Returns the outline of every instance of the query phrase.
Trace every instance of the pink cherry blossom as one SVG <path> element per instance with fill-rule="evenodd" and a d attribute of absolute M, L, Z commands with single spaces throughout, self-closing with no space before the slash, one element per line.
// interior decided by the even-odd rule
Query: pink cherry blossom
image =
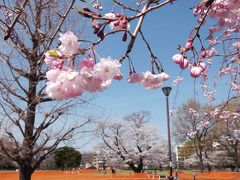
<path fill-rule="evenodd" d="M 200 71 L 203 72 L 206 70 L 206 64 L 204 62 L 200 62 L 199 65 L 199 66 L 202 70 Z"/>
<path fill-rule="evenodd" d="M 56 50 L 57 51 L 53 51 L 57 54 L 55 56 L 51 56 L 49 51 L 48 50 L 45 54 L 44 53 L 45 57 L 44 61 L 49 67 L 62 68 L 63 64 L 63 59 L 60 59 L 61 55 L 62 56 L 61 52 Z"/>
<path fill-rule="evenodd" d="M 79 77 L 77 72 L 73 72 L 68 74 L 67 75 L 66 79 L 62 82 L 61 87 L 62 85 L 63 94 L 64 92 L 65 99 L 74 97 L 79 96 L 81 96 L 84 91 L 84 82 L 81 76 L 80 75 Z"/>
<path fill-rule="evenodd" d="M 105 14 L 105 17 L 112 19 L 117 19 L 109 23 L 109 26 L 111 30 L 116 31 L 121 30 L 125 30 L 129 31 L 130 29 L 130 23 L 129 23 L 125 14 L 119 14 L 115 15 L 114 13 L 109 13 Z"/>
<path fill-rule="evenodd" d="M 144 75 L 143 73 L 130 73 L 128 80 L 128 82 L 133 84 L 134 83 L 141 83 L 143 81 Z"/>
<path fill-rule="evenodd" d="M 118 74 L 116 74 L 113 78 L 113 79 L 118 80 L 122 80 L 123 79 L 123 75 L 120 73 Z"/>
<path fill-rule="evenodd" d="M 103 6 L 97 3 L 96 2 L 93 6 L 93 8 L 97 9 L 101 11 L 103 10 Z"/>
<path fill-rule="evenodd" d="M 163 80 L 160 74 L 157 75 L 153 74 L 149 71 L 148 71 L 144 73 L 144 78 L 142 82 L 142 84 L 143 84 L 145 88 L 150 89 L 154 89 L 159 88 L 161 84 L 163 81 Z"/>
<path fill-rule="evenodd" d="M 185 69 L 189 67 L 189 65 L 190 61 L 186 58 L 184 58 L 182 62 L 182 63 L 179 64 L 179 65 L 181 69 Z"/>
<path fill-rule="evenodd" d="M 188 132 L 187 131 L 187 136 L 192 137 L 194 137 L 197 133 L 197 131 L 196 130 L 192 130 Z"/>
<path fill-rule="evenodd" d="M 79 43 L 77 36 L 74 35 L 73 32 L 68 31 L 63 34 L 61 32 L 59 36 L 59 39 L 61 41 L 61 45 L 58 48 L 64 55 L 75 54 L 79 52 L 80 41 Z"/>
<path fill-rule="evenodd" d="M 103 24 L 98 21 L 94 19 L 92 22 L 92 27 L 95 29 L 99 29 L 101 26 Z"/>
<path fill-rule="evenodd" d="M 84 82 L 79 75 L 80 74 L 76 71 L 70 69 L 66 71 L 61 71 L 61 73 L 59 75 L 57 80 L 55 81 L 61 83 L 62 92 L 63 92 L 65 98 L 69 98 L 77 96 L 80 96 L 83 92 L 84 88 L 83 90 L 84 83 L 82 82 Z"/>
<path fill-rule="evenodd" d="M 213 33 L 225 29 L 224 35 L 225 37 L 229 37 L 232 33 L 237 32 L 239 32 L 240 28 L 239 23 L 239 10 L 240 6 L 239 4 L 239 0 L 216 0 L 218 1 L 214 1 L 211 6 L 211 10 L 209 11 L 208 16 L 212 18 L 216 18 L 218 19 L 218 23 L 215 27 L 216 27 L 214 30 L 210 31 L 210 36 L 213 36 Z"/>
<path fill-rule="evenodd" d="M 102 91 L 106 88 L 107 88 L 106 83 L 104 85 L 104 81 L 101 78 L 91 75 L 87 77 L 85 76 L 84 78 L 86 81 L 87 82 L 85 87 L 86 91 L 93 93 L 97 92 L 101 92 Z M 109 83 L 108 85 L 110 85 Z"/>
<path fill-rule="evenodd" d="M 204 58 L 207 56 L 207 53 L 205 49 L 206 48 L 202 48 L 201 53 L 201 57 Z"/>
<path fill-rule="evenodd" d="M 201 75 L 202 71 L 202 68 L 198 66 L 194 65 L 191 67 L 190 73 L 191 71 L 191 75 L 193 78 L 197 78 Z"/>
<path fill-rule="evenodd" d="M 232 89 L 236 94 L 240 95 L 240 83 L 235 82 L 231 82 L 233 83 L 230 83 L 231 87 L 231 91 Z"/>
<path fill-rule="evenodd" d="M 61 84 L 60 82 L 47 82 L 46 91 L 46 92 L 50 98 L 58 100 L 62 100 L 66 98 L 65 97 L 62 91 Z"/>
<path fill-rule="evenodd" d="M 230 112 L 231 111 L 223 111 L 219 117 L 222 119 L 229 119 L 231 115 Z"/>
<path fill-rule="evenodd" d="M 109 57 L 107 58 L 101 58 L 100 62 L 96 64 L 92 58 L 88 57 L 81 61 L 80 66 L 80 72 L 66 66 L 61 69 L 50 69 L 46 74 L 48 81 L 46 89 L 46 93 L 52 98 L 57 100 L 61 100 L 78 96 L 81 96 L 84 91 L 87 91 L 92 93 L 96 92 L 100 92 L 102 91 L 111 85 L 112 79 L 116 79 L 121 80 L 122 76 L 119 69 L 121 65 L 120 62 Z"/>
<path fill-rule="evenodd" d="M 120 72 L 120 69 L 119 69 L 121 66 L 122 65 L 118 62 L 120 61 L 114 60 L 110 57 L 106 58 L 101 58 L 99 63 L 97 63 L 94 67 L 95 75 L 100 77 L 101 79 L 106 80 L 113 79 L 116 74 L 117 76 Z"/>
<path fill-rule="evenodd" d="M 116 15 L 113 13 L 106 13 L 104 16 L 105 18 L 114 19 L 116 18 Z"/>
<path fill-rule="evenodd" d="M 204 7 L 200 4 L 198 4 L 193 10 L 193 15 L 196 16 L 200 15 L 204 10 Z"/>
<path fill-rule="evenodd" d="M 210 48 L 212 49 L 206 50 L 206 57 L 211 57 L 215 55 L 216 55 L 217 52 L 215 48 Z"/>
<path fill-rule="evenodd" d="M 80 69 L 82 69 L 84 67 L 91 69 L 93 69 L 95 64 L 94 58 L 93 60 L 91 57 L 86 57 L 88 58 L 84 58 L 80 63 Z"/>
<path fill-rule="evenodd" d="M 229 74 L 232 70 L 232 69 L 231 65 L 230 65 L 226 67 L 222 67 L 219 72 L 219 75 L 220 77 L 224 75 Z"/>
<path fill-rule="evenodd" d="M 216 92 L 215 90 L 211 91 L 206 91 L 204 92 L 204 96 L 207 97 L 208 101 L 208 104 L 210 104 L 215 100 Z"/>
<path fill-rule="evenodd" d="M 160 73 L 159 76 L 163 79 L 161 80 L 166 81 L 171 77 L 169 75 L 164 72 Z"/>
<path fill-rule="evenodd" d="M 46 76 L 48 80 L 49 81 L 56 82 L 56 80 L 57 80 L 59 75 L 61 72 L 61 70 L 57 69 L 52 69 L 46 72 Z"/>
<path fill-rule="evenodd" d="M 185 45 L 185 48 L 187 51 L 191 49 L 192 47 L 192 40 L 188 40 Z"/>
<path fill-rule="evenodd" d="M 183 78 L 179 76 L 176 76 L 178 77 L 174 80 L 173 81 L 173 86 L 175 86 L 182 82 L 183 80 Z"/>
<path fill-rule="evenodd" d="M 181 64 L 183 62 L 183 58 L 184 59 L 182 54 L 175 54 L 172 58 L 173 61 L 177 64 Z"/>

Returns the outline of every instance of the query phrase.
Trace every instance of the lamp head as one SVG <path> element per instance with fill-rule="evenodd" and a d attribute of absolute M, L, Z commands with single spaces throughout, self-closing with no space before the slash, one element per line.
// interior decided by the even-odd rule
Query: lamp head
<path fill-rule="evenodd" d="M 172 88 L 170 87 L 163 87 L 162 90 L 165 95 L 165 96 L 169 96 L 170 93 Z"/>

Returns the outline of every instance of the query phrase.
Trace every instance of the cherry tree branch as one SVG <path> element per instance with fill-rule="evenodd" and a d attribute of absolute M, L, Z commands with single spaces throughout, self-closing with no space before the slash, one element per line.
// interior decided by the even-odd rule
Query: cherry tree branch
<path fill-rule="evenodd" d="M 126 52 L 124 56 L 120 58 L 120 60 L 118 61 L 122 62 L 128 55 L 131 51 L 135 42 L 137 36 L 139 31 L 140 31 L 145 15 L 143 12 L 147 11 L 145 10 L 148 9 L 152 1 L 153 0 L 148 0 L 143 9 L 142 10 L 142 14 L 139 19 L 138 23 L 134 31 L 130 41 L 128 45 L 127 51 Z"/>
<path fill-rule="evenodd" d="M 121 2 L 120 2 L 117 0 L 113 0 L 114 2 L 125 9 L 127 9 L 131 11 L 137 12 L 141 12 L 140 11 L 131 7 L 125 5 Z"/>
<path fill-rule="evenodd" d="M 24 1 L 22 5 L 19 9 L 20 10 L 13 20 L 11 24 L 9 24 L 11 25 L 7 27 L 8 29 L 6 31 L 4 38 L 4 40 L 7 40 L 10 36 L 10 35 L 13 30 L 15 25 L 18 21 L 19 17 L 21 16 L 25 6 L 27 4 L 28 0 L 24 0 Z"/>
<path fill-rule="evenodd" d="M 147 6 L 149 7 L 141 11 L 141 13 L 137 14 L 138 15 L 128 17 L 129 22 L 130 21 L 141 17 L 144 16 L 151 11 L 152 11 L 161 7 L 169 3 L 171 3 L 176 0 L 167 0 L 163 2 L 151 7 Z M 152 3 L 153 2 L 152 0 L 148 0 L 148 1 L 145 6 L 146 6 L 148 2 Z"/>

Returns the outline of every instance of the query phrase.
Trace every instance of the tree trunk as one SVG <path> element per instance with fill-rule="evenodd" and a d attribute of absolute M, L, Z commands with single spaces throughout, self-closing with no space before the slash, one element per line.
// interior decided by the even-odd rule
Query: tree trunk
<path fill-rule="evenodd" d="M 31 176 L 34 171 L 33 170 L 31 166 L 30 167 L 28 166 L 22 166 L 21 168 L 20 166 L 19 176 L 19 180 L 31 180 Z"/>
<path fill-rule="evenodd" d="M 238 146 L 236 146 L 235 150 L 234 148 L 235 154 L 234 160 L 235 162 L 235 169 L 238 173 L 239 170 L 238 165 L 239 161 L 238 152 Z"/>
<path fill-rule="evenodd" d="M 201 151 L 199 155 L 200 169 L 202 173 L 204 170 L 203 159 Z"/>
<path fill-rule="evenodd" d="M 135 166 L 133 162 L 131 162 L 128 164 L 130 168 L 135 172 L 133 173 L 141 173 L 143 168 L 143 161 L 141 158 L 139 162 L 137 165 L 137 167 Z"/>

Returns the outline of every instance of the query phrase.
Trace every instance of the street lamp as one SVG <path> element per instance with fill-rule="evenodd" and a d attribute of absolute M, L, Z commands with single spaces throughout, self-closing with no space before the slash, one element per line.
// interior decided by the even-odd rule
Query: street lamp
<path fill-rule="evenodd" d="M 169 155 L 169 160 L 170 174 L 168 178 L 168 180 L 173 180 L 173 179 L 172 170 L 173 172 L 172 165 L 172 159 L 171 144 L 170 131 L 170 127 L 169 112 L 169 104 L 168 97 L 170 93 L 172 88 L 170 87 L 163 87 L 162 90 L 166 97 L 166 105 L 167 121 L 167 125 L 168 135 L 168 139 Z"/>

